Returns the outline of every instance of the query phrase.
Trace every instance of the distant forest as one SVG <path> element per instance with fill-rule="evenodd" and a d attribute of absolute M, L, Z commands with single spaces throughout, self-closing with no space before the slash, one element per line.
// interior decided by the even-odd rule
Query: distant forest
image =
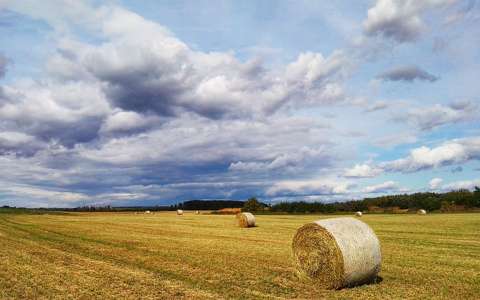
<path fill-rule="evenodd" d="M 443 193 L 433 193 L 429 192 L 409 194 L 392 195 L 341 202 L 328 203 L 299 201 L 295 202 L 285 202 L 274 204 L 269 204 L 263 203 L 255 198 L 251 198 L 246 201 L 224 200 L 191 200 L 169 206 L 122 207 L 102 206 L 88 206 L 72 208 L 53 208 L 31 209 L 17 208 L 6 206 L 0 207 L 0 213 L 24 212 L 71 211 L 140 211 L 144 210 L 159 211 L 164 211 L 180 209 L 189 210 L 219 210 L 225 208 L 241 208 L 245 211 L 272 213 L 328 213 L 361 211 L 378 212 L 387 212 L 398 213 L 423 209 L 430 211 L 441 211 L 445 212 L 462 211 L 480 211 L 480 188 L 475 187 L 474 191 L 464 190 L 460 190 Z"/>
<path fill-rule="evenodd" d="M 420 193 L 382 196 L 373 198 L 366 198 L 362 200 L 330 203 L 312 202 L 286 202 L 272 205 L 270 209 L 273 212 L 304 213 L 313 212 L 327 213 L 360 211 L 383 212 L 399 212 L 409 210 L 425 209 L 429 211 L 442 211 L 446 212 L 471 210 L 480 208 L 480 189 L 476 188 L 474 192 L 466 190 L 462 190 L 443 193 Z"/>
<path fill-rule="evenodd" d="M 310 212 L 332 213 L 337 212 L 370 211 L 374 212 L 377 211 L 393 211 L 391 212 L 410 210 L 425 209 L 429 211 L 461 211 L 480 208 L 480 190 L 477 186 L 474 191 L 464 190 L 453 191 L 445 193 L 419 193 L 383 196 L 353 201 L 329 203 L 325 203 L 315 202 L 311 203 L 305 202 L 286 202 L 273 205 L 270 210 L 274 212 L 303 213 Z"/>
<path fill-rule="evenodd" d="M 192 200 L 177 204 L 172 206 L 173 209 L 196 210 L 217 210 L 225 208 L 241 208 L 245 205 L 245 201 L 225 200 Z"/>
<path fill-rule="evenodd" d="M 260 202 L 253 197 L 246 202 L 240 201 L 204 201 L 200 200 L 188 201 L 172 207 L 173 208 L 180 208 L 188 210 L 216 210 L 224 208 L 243 208 L 248 211 L 264 211 L 288 213 L 324 213 L 347 212 L 360 211 L 383 212 L 405 212 L 408 210 L 424 209 L 428 211 L 462 211 L 476 209 L 480 209 L 480 190 L 477 186 L 474 191 L 464 190 L 460 190 L 443 193 L 432 193 L 428 192 L 420 193 L 383 196 L 343 202 L 327 203 L 298 201 L 300 202 L 286 202 L 270 205 Z M 252 204 L 252 200 L 258 202 Z"/>

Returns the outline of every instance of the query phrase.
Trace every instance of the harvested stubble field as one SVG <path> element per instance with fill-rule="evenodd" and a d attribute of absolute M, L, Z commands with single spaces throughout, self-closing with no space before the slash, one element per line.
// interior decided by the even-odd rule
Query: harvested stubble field
<path fill-rule="evenodd" d="M 235 216 L 209 215 L 197 215 L 187 211 L 183 217 L 173 212 L 147 215 L 128 213 L 83 213 L 59 215 L 0 214 L 0 299 L 63 298 L 137 299 L 142 298 L 182 299 L 235 298 L 330 298 L 386 299 L 413 298 L 478 299 L 480 292 L 480 214 L 433 214 L 425 216 L 409 215 L 365 215 L 362 219 L 374 229 L 381 241 L 383 260 L 380 283 L 335 291 L 320 290 L 307 282 L 301 282 L 295 277 L 291 257 L 291 242 L 296 229 L 308 222 L 332 216 L 308 216 L 278 215 L 256 216 L 258 228 L 237 228 Z"/>

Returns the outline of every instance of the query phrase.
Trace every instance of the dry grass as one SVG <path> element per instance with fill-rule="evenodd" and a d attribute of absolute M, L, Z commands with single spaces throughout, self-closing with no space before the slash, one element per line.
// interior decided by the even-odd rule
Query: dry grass
<path fill-rule="evenodd" d="M 380 283 L 335 291 L 328 291 L 303 283 L 296 278 L 292 261 L 291 244 L 293 235 L 300 226 L 322 217 L 316 216 L 255 216 L 261 225 L 247 230 L 235 226 L 231 216 L 186 214 L 180 219 L 174 213 L 140 214 L 89 213 L 65 215 L 18 215 L 0 214 L 0 299 L 64 298 L 131 299 L 177 299 L 240 298 L 244 299 L 273 298 L 329 298 L 398 299 L 413 298 L 476 299 L 480 293 L 480 214 L 430 214 L 420 218 L 415 215 L 364 215 L 362 219 L 372 227 L 381 241 L 383 259 Z"/>

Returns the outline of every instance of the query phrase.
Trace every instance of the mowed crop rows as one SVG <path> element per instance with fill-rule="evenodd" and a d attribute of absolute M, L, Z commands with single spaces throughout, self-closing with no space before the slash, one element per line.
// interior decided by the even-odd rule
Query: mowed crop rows
<path fill-rule="evenodd" d="M 238 228 L 234 216 L 198 215 L 188 211 L 182 216 L 169 212 L 150 214 L 90 213 L 55 215 L 26 215 L 0 214 L 0 298 L 78 298 L 127 299 L 150 298 L 206 299 L 233 298 L 361 298 L 365 299 L 412 298 L 479 299 L 480 291 L 480 214 L 432 214 L 424 216 L 410 215 L 365 215 L 360 219 L 372 227 L 381 241 L 383 259 L 380 283 L 335 291 L 328 291 L 317 288 L 312 283 L 299 281 L 295 275 L 292 262 L 291 242 L 297 228 L 310 221 L 336 216 L 307 216 L 279 215 L 256 216 L 257 228 Z"/>

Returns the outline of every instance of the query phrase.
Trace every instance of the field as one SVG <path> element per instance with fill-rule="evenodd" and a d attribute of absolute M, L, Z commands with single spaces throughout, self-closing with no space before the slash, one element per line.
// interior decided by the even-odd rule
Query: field
<path fill-rule="evenodd" d="M 73 298 L 130 299 L 147 298 L 180 299 L 239 298 L 243 299 L 284 298 L 399 299 L 411 298 L 478 299 L 480 294 L 480 214 L 433 214 L 425 216 L 409 215 L 367 215 L 361 218 L 374 229 L 381 241 L 383 260 L 380 283 L 335 291 L 320 290 L 308 282 L 301 282 L 295 277 L 291 259 L 291 241 L 296 229 L 305 223 L 330 216 L 301 215 L 273 215 L 257 216 L 258 227 L 243 229 L 235 226 L 235 216 L 198 215 L 188 212 L 182 217 L 168 212 L 148 215 L 129 213 L 91 213 L 35 215 L 0 213 L 0 299 L 21 298 Z"/>

